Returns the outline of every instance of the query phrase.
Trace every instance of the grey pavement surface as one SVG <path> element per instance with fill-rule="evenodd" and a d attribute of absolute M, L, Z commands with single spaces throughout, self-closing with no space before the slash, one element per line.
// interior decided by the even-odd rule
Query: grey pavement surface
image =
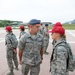
<path fill-rule="evenodd" d="M 0 75 L 6 75 L 9 71 L 7 64 L 6 56 L 6 52 L 5 48 L 4 39 L 6 32 L 2 29 L 0 29 Z M 44 55 L 44 58 L 42 62 L 41 67 L 40 74 L 38 75 L 51 75 L 49 71 L 50 67 L 50 58 L 52 50 L 52 46 L 51 42 L 52 40 L 50 36 L 50 42 L 48 48 L 48 50 L 47 50 L 49 53 L 49 55 Z M 69 30 L 71 31 L 67 30 L 66 29 L 67 40 L 70 44 L 74 55 L 75 55 L 75 30 Z M 14 71 L 15 75 L 21 75 L 21 65 L 19 65 L 19 69 L 17 72 L 14 68 Z M 15 30 L 13 31 L 16 35 L 18 39 L 19 34 L 19 30 Z M 75 75 L 75 70 L 74 72 L 70 72 L 69 75 Z M 29 73 L 28 75 L 30 75 Z"/>

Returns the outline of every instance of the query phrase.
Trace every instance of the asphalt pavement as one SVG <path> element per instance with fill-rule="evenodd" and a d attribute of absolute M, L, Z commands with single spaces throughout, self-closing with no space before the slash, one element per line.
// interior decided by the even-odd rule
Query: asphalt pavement
<path fill-rule="evenodd" d="M 9 71 L 7 64 L 6 54 L 5 45 L 5 35 L 6 33 L 4 29 L 0 29 L 0 75 L 6 75 Z M 43 60 L 41 65 L 40 74 L 38 75 L 51 75 L 50 71 L 49 73 L 50 65 L 50 59 L 52 51 L 52 46 L 51 41 L 52 43 L 51 35 L 50 38 L 49 45 L 47 50 L 49 53 L 49 55 L 44 55 Z M 74 56 L 75 54 L 75 30 L 66 30 L 67 41 L 70 43 Z M 21 65 L 19 65 L 19 70 L 18 71 L 14 69 L 14 74 L 17 75 L 21 75 Z M 17 37 L 18 39 L 19 34 L 19 30 L 15 30 L 13 31 L 14 33 Z M 75 70 L 74 72 L 70 72 L 69 75 L 75 75 Z M 30 75 L 29 73 L 28 75 Z"/>

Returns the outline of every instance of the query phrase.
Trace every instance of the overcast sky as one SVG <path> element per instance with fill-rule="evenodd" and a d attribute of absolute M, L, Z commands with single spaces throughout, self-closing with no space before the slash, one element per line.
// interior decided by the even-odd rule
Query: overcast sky
<path fill-rule="evenodd" d="M 59 21 L 63 23 L 64 22 L 69 21 L 75 19 L 75 0 L 0 0 L 0 20 L 6 20 L 4 19 L 9 20 L 15 20 L 19 21 L 28 22 L 29 20 L 34 18 L 39 19 L 42 21 L 47 21 L 55 23 L 55 22 Z"/>

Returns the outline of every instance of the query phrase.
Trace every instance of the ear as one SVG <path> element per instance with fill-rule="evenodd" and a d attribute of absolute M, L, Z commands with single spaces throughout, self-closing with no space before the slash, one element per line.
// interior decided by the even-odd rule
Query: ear
<path fill-rule="evenodd" d="M 30 24 L 28 24 L 28 28 L 30 28 Z"/>
<path fill-rule="evenodd" d="M 31 26 L 29 23 L 28 28 L 32 28 L 32 24 Z"/>
<path fill-rule="evenodd" d="M 29 23 L 28 26 L 29 28 Z"/>

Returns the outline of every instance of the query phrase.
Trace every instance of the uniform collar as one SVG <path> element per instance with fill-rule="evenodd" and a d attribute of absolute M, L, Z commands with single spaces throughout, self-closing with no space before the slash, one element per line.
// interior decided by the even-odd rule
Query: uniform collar
<path fill-rule="evenodd" d="M 6 34 L 13 34 L 13 32 L 9 32 Z"/>
<path fill-rule="evenodd" d="M 29 33 L 31 32 L 28 32 L 28 37 L 29 37 L 33 36 Z M 39 34 L 37 32 L 36 37 L 39 37 Z"/>
<path fill-rule="evenodd" d="M 62 38 L 60 40 L 56 42 L 54 46 L 56 47 L 58 45 L 66 42 L 66 39 Z"/>

